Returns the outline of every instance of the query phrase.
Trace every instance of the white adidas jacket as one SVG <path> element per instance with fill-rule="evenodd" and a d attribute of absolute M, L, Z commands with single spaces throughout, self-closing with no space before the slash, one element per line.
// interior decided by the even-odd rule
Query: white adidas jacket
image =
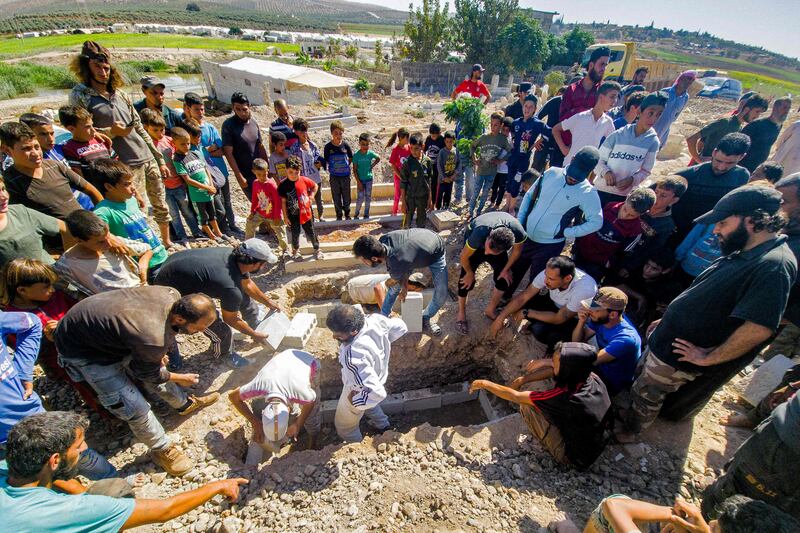
<path fill-rule="evenodd" d="M 342 370 L 342 379 L 345 393 L 356 391 L 352 399 L 352 405 L 358 409 L 367 410 L 379 404 L 387 395 L 384 385 L 388 376 L 391 347 L 391 343 L 403 336 L 409 330 L 401 318 L 388 318 L 378 314 L 372 314 L 365 317 L 365 325 L 350 344 L 344 344 L 340 347 L 339 360 Z"/>

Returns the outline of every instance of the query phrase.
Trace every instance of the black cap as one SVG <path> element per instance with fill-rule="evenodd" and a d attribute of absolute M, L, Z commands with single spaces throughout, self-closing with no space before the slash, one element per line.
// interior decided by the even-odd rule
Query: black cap
<path fill-rule="evenodd" d="M 192 92 L 187 92 L 184 96 L 184 103 L 190 105 L 202 104 L 203 102 L 202 98 L 199 94 Z"/>
<path fill-rule="evenodd" d="M 566 176 L 578 181 L 584 181 L 598 164 L 600 157 L 598 149 L 592 146 L 586 146 L 577 152 L 566 169 Z"/>
<path fill-rule="evenodd" d="M 532 84 L 529 82 L 521 82 L 518 87 L 517 92 L 528 92 L 532 89 Z"/>
<path fill-rule="evenodd" d="M 473 65 L 471 71 L 473 72 L 477 71 L 481 71 L 481 72 L 485 71 L 481 64 L 477 63 Z"/>
<path fill-rule="evenodd" d="M 782 194 L 777 190 L 768 186 L 756 184 L 749 184 L 735 189 L 729 192 L 718 201 L 712 210 L 695 219 L 694 223 L 705 224 L 715 224 L 732 215 L 747 216 L 753 215 L 756 210 L 762 210 L 771 215 L 777 214 L 782 202 Z"/>

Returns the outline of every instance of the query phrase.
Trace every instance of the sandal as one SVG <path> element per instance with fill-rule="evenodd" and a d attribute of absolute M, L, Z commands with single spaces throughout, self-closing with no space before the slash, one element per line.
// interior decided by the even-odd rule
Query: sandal
<path fill-rule="evenodd" d="M 456 321 L 456 324 L 455 322 L 457 332 L 462 335 L 467 335 L 469 331 L 468 324 L 469 323 L 465 320 L 461 321 Z"/>

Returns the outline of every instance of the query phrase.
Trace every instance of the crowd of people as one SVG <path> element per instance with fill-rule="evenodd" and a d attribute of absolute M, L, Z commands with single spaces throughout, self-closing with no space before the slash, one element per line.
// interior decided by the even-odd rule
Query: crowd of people
<path fill-rule="evenodd" d="M 354 276 L 343 289 L 348 301 L 331 309 L 325 324 L 339 344 L 342 387 L 333 424 L 342 442 L 362 441 L 361 420 L 380 433 L 393 426 L 383 410 L 392 344 L 409 330 L 393 311 L 397 301 L 428 286 L 420 271 L 429 270 L 433 296 L 422 313 L 423 333 L 440 337 L 443 325 L 461 336 L 476 332 L 468 319 L 468 298 L 484 262 L 492 269 L 492 289 L 479 327 L 494 339 L 512 325 L 545 348 L 507 385 L 480 379 L 470 385 L 518 405 L 524 423 L 558 463 L 580 470 L 590 468 L 609 442 L 632 443 L 659 415 L 674 419 L 694 416 L 717 390 L 755 359 L 800 352 L 800 293 L 796 283 L 800 238 L 800 147 L 795 123 L 780 133 L 793 105 L 789 97 L 769 101 L 752 92 L 730 113 L 687 137 L 691 165 L 671 176 L 650 178 L 657 155 L 687 102 L 695 71 L 682 72 L 671 86 L 648 94 L 642 68 L 627 85 L 603 79 L 610 50 L 595 48 L 583 73 L 541 106 L 530 83 L 519 83 L 516 102 L 490 114 L 489 129 L 462 155 L 456 146 L 457 133 L 431 123 L 427 136 L 401 127 L 388 142 L 395 189 L 393 214 L 403 214 L 402 229 L 356 238 L 351 252 L 370 268 L 385 266 L 386 273 Z M 180 112 L 164 104 L 164 84 L 152 76 L 141 79 L 144 100 L 131 102 L 107 48 L 88 40 L 71 65 L 80 81 L 57 116 L 72 138 L 56 145 L 53 120 L 31 112 L 0 126 L 0 147 L 6 157 L 0 187 L 0 457 L 0 502 L 14 531 L 112 531 L 172 519 L 221 494 L 235 501 L 245 478 L 216 481 L 161 501 L 134 498 L 135 476 L 124 479 L 108 460 L 85 444 L 90 431 L 86 416 L 46 409 L 32 384 L 36 363 L 49 379 L 67 382 L 101 417 L 123 421 L 158 466 L 174 477 L 186 474 L 195 464 L 168 436 L 146 398 L 158 397 L 184 417 L 217 402 L 221 394 L 192 395 L 199 374 L 186 372 L 175 336 L 202 333 L 211 341 L 210 354 L 237 370 L 252 362 L 235 351 L 234 333 L 265 344 L 269 334 L 258 327 L 266 311 L 282 310 L 252 278 L 283 259 L 301 260 L 300 231 L 322 259 L 314 222 L 323 219 L 322 184 L 326 172 L 337 220 L 369 218 L 374 172 L 381 159 L 364 133 L 355 152 L 344 138 L 344 124 L 334 120 L 322 151 L 310 138 L 308 121 L 291 115 L 287 103 L 278 99 L 266 146 L 245 94 L 235 93 L 220 132 L 206 120 L 203 98 L 187 92 Z M 639 531 L 643 522 L 658 522 L 677 531 L 797 531 L 800 506 L 795 465 L 800 461 L 800 367 L 795 366 L 757 408 L 721 423 L 756 428 L 716 480 L 705 489 L 700 509 L 679 499 L 669 508 L 614 495 L 600 502 L 585 531 Z M 274 355 L 250 382 L 228 392 L 228 400 L 250 425 L 252 441 L 271 453 L 304 434 L 313 448 L 320 434 L 320 358 L 302 350 L 285 350 Z M 435 317 L 448 298 L 447 242 L 425 226 L 430 209 L 458 209 L 465 210 L 455 316 Z M 492 100 L 477 63 L 451 96 Z M 244 230 L 238 227 L 231 199 L 231 177 L 250 202 Z M 351 210 L 351 181 L 358 188 L 355 210 Z M 274 235 L 277 254 L 261 235 Z M 94 482 L 86 488 L 77 475 Z M 529 390 L 542 381 L 546 390 Z"/>

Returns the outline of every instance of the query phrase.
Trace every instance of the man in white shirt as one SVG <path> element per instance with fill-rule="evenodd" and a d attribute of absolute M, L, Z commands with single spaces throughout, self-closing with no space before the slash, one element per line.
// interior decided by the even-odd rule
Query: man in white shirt
<path fill-rule="evenodd" d="M 234 407 L 250 422 L 254 441 L 274 452 L 278 452 L 287 439 L 296 437 L 304 426 L 313 447 L 320 430 L 319 404 L 320 400 L 319 379 L 321 362 L 309 353 L 301 350 L 288 349 L 276 354 L 249 383 L 235 389 L 229 393 L 229 398 Z M 265 397 L 266 405 L 259 416 L 245 402 Z"/>
<path fill-rule="evenodd" d="M 613 120 L 606 114 L 614 104 L 620 91 L 620 85 L 615 82 L 607 81 L 600 85 L 596 102 L 592 109 L 575 114 L 556 125 L 553 129 L 553 137 L 565 158 L 563 163 L 563 167 L 567 166 L 578 151 L 585 146 L 599 147 L 604 139 L 615 131 Z M 572 138 L 571 146 L 567 146 L 562 137 L 563 131 L 570 131 Z"/>
<path fill-rule="evenodd" d="M 380 314 L 373 314 L 366 316 L 359 308 L 348 305 L 338 305 L 327 315 L 326 324 L 340 345 L 339 359 L 342 369 L 343 387 L 336 410 L 334 424 L 338 435 L 346 442 L 359 442 L 363 438 L 359 427 L 362 417 L 366 415 L 369 424 L 379 431 L 386 431 L 390 426 L 388 418 L 382 410 L 380 404 L 388 394 L 384 386 L 388 377 L 391 344 L 405 334 L 408 330 L 401 318 L 388 318 Z"/>
<path fill-rule="evenodd" d="M 366 274 L 351 278 L 347 283 L 341 297 L 343 303 L 354 304 L 370 304 L 382 307 L 383 303 L 388 287 L 394 284 L 389 274 Z M 422 273 L 416 272 L 409 276 L 408 285 L 410 291 L 415 292 L 419 292 L 427 288 Z"/>
<path fill-rule="evenodd" d="M 519 323 L 527 319 L 530 323 L 527 327 L 535 338 L 547 346 L 550 352 L 558 342 L 571 340 L 572 333 L 577 323 L 577 314 L 582 308 L 582 300 L 594 298 L 597 291 L 597 284 L 593 278 L 581 270 L 576 268 L 574 262 L 567 256 L 559 255 L 549 259 L 544 270 L 537 275 L 527 289 L 512 299 L 492 324 L 489 332 L 494 337 L 505 324 L 507 318 L 513 315 Z"/>

